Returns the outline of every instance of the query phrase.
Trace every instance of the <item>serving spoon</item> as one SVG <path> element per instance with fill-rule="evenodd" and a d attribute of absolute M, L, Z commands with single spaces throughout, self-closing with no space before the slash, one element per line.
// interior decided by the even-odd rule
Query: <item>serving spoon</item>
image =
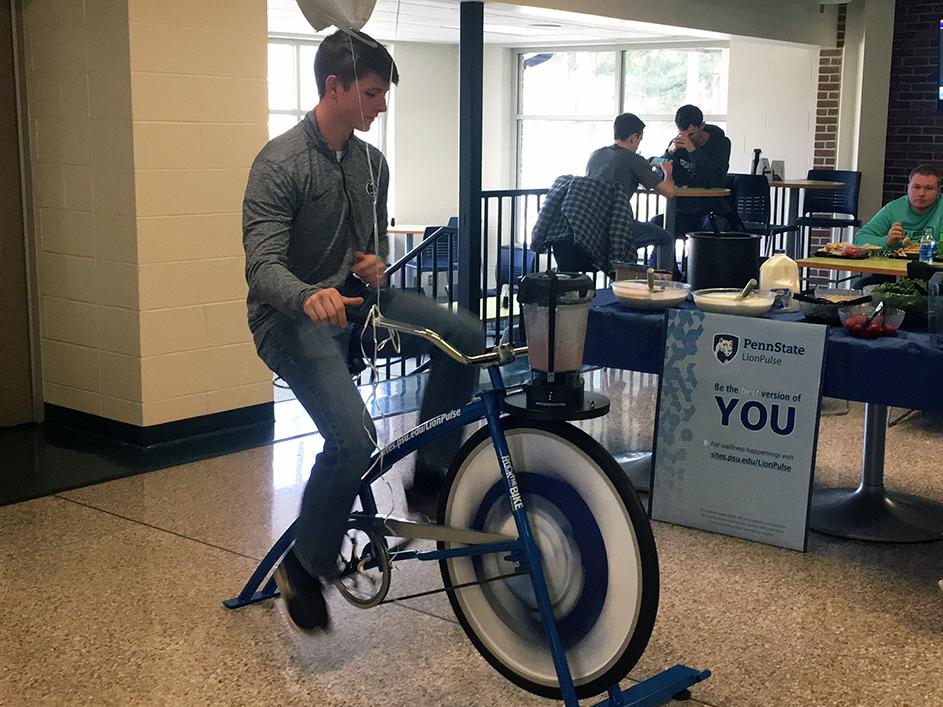
<path fill-rule="evenodd" d="M 871 323 L 880 313 L 882 313 L 885 307 L 885 303 L 883 300 L 878 303 L 873 311 L 865 320 L 865 327 Z"/>
<path fill-rule="evenodd" d="M 648 268 L 646 272 L 647 280 L 648 287 L 650 292 L 654 292 L 663 291 L 665 288 L 662 286 L 655 287 L 655 270 L 652 268 Z"/>
<path fill-rule="evenodd" d="M 741 300 L 747 298 L 751 293 L 758 285 L 756 278 L 751 278 L 737 296 L 737 299 Z"/>

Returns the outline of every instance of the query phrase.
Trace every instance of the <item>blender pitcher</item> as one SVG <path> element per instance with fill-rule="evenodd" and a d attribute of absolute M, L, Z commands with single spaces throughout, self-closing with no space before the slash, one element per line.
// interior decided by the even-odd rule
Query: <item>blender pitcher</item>
<path fill-rule="evenodd" d="M 528 355 L 532 373 L 531 383 L 524 385 L 528 408 L 580 408 L 584 402 L 583 382 L 580 374 L 589 307 L 594 294 L 593 282 L 586 274 L 546 272 L 542 273 L 529 273 L 522 278 L 519 286 L 518 299 L 522 306 L 528 345 Z"/>

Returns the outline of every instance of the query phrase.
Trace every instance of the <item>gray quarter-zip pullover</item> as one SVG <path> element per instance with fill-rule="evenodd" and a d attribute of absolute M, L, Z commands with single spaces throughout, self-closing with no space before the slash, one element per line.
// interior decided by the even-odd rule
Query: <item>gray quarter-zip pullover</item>
<path fill-rule="evenodd" d="M 298 125 L 270 141 L 257 156 L 250 171 L 243 204 L 243 242 L 246 255 L 246 277 L 249 288 L 247 300 L 249 325 L 257 344 L 268 329 L 282 319 L 304 317 L 303 306 L 308 297 L 319 290 L 343 285 L 355 260 L 354 252 L 377 253 L 385 260 L 388 254 L 387 219 L 388 165 L 380 151 L 352 135 L 340 159 L 321 135 L 312 110 Z M 379 230 L 378 249 L 374 233 L 374 193 L 376 197 L 376 222 Z"/>

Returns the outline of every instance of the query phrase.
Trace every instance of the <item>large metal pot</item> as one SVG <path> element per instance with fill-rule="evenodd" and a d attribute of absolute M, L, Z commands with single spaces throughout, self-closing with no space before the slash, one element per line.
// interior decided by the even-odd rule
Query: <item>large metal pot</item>
<path fill-rule="evenodd" d="M 741 288 L 751 279 L 759 277 L 760 237 L 748 233 L 732 232 L 694 232 L 688 234 L 688 257 L 687 280 L 693 290 L 712 288 Z"/>

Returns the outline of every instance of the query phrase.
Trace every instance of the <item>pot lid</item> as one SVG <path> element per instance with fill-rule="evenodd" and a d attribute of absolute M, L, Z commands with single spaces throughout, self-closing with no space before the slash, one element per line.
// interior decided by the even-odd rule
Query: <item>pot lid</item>
<path fill-rule="evenodd" d="M 582 273 L 550 272 L 527 273 L 520 281 L 517 299 L 521 304 L 532 303 L 548 305 L 551 299 L 553 288 L 556 288 L 557 301 L 564 304 L 570 304 L 590 300 L 594 295 L 594 284 L 590 277 Z"/>

